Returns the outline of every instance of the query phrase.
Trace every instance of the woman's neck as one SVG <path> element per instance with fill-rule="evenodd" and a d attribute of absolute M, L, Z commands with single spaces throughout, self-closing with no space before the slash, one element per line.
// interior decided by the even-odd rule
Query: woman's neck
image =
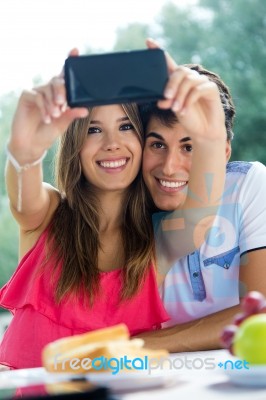
<path fill-rule="evenodd" d="M 101 233 L 118 229 L 120 229 L 122 223 L 122 219 L 123 209 L 124 205 L 125 193 L 117 192 L 109 192 L 111 193 L 102 194 L 98 197 L 100 205 L 99 210 L 99 221 L 100 225 L 99 228 Z"/>
<path fill-rule="evenodd" d="M 99 210 L 99 235 L 100 247 L 98 253 L 98 270 L 107 272 L 110 271 L 123 268 L 125 260 L 121 234 L 122 220 L 122 216 L 125 194 L 121 193 L 111 192 L 98 197 L 100 205 Z"/>

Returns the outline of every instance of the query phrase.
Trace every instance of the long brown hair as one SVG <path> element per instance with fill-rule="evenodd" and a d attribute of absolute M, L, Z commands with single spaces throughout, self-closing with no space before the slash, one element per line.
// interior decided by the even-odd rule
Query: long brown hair
<path fill-rule="evenodd" d="M 60 277 L 57 283 L 55 297 L 58 303 L 68 294 L 77 294 L 84 291 L 85 297 L 92 303 L 99 286 L 98 251 L 100 245 L 99 236 L 99 203 L 90 184 L 85 178 L 82 171 L 79 156 L 80 151 L 88 133 L 88 128 L 90 123 L 91 109 L 87 118 L 74 120 L 60 140 L 57 156 L 55 173 L 57 186 L 62 195 L 62 199 L 54 215 L 48 234 L 48 243 L 50 252 L 55 258 L 55 271 L 61 263 Z M 121 300 L 130 298 L 137 292 L 150 265 L 153 257 L 153 231 L 141 172 L 140 170 L 137 176 L 128 189 L 125 196 L 124 207 L 121 211 L 122 215 L 121 235 L 125 258 L 125 265 L 123 269 L 123 282 L 121 294 Z M 138 110 L 136 104 L 126 104 L 122 106 L 134 127 L 139 140 L 143 147 L 144 136 Z"/>

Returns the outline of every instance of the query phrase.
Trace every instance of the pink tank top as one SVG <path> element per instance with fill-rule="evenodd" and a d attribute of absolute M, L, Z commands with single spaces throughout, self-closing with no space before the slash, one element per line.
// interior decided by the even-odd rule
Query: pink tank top
<path fill-rule="evenodd" d="M 48 231 L 44 231 L 32 249 L 24 256 L 12 277 L 0 291 L 0 306 L 11 311 L 14 316 L 4 336 L 0 346 L 0 363 L 13 368 L 28 368 L 41 366 L 41 351 L 46 344 L 59 338 L 91 331 L 123 322 L 127 325 L 131 335 L 135 335 L 145 331 L 160 329 L 162 323 L 169 319 L 159 295 L 153 266 L 150 267 L 145 279 L 141 288 L 133 298 L 120 303 L 119 297 L 122 281 L 122 270 L 116 270 L 101 273 L 99 294 L 95 298 L 93 308 L 86 307 L 81 300 L 63 300 L 59 305 L 55 305 L 53 289 L 51 283 L 51 275 L 52 265 L 46 264 L 42 274 L 36 272 L 43 261 L 45 256 L 45 243 Z"/>

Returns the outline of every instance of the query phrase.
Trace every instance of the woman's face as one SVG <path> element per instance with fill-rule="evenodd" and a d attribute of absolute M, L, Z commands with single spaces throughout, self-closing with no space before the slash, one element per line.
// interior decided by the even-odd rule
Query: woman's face
<path fill-rule="evenodd" d="M 142 153 L 141 145 L 136 132 L 132 124 L 121 105 L 109 105 L 96 107 L 92 110 L 91 121 L 88 129 L 88 133 L 80 153 L 80 158 L 83 172 L 86 178 L 94 187 L 100 191 L 113 191 L 127 189 L 137 175 L 140 169 Z"/>

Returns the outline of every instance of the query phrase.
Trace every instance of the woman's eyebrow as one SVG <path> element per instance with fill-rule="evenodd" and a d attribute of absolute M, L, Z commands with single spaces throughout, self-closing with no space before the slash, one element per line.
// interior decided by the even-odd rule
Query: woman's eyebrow
<path fill-rule="evenodd" d="M 129 121 L 129 117 L 127 116 L 123 116 L 125 117 L 122 117 L 116 120 L 119 122 L 125 121 Z"/>
<path fill-rule="evenodd" d="M 125 116 L 120 118 L 119 119 L 118 117 L 117 122 L 128 121 L 129 121 L 129 117 Z M 90 124 L 100 124 L 103 123 L 99 120 L 92 120 L 91 119 Z"/>

